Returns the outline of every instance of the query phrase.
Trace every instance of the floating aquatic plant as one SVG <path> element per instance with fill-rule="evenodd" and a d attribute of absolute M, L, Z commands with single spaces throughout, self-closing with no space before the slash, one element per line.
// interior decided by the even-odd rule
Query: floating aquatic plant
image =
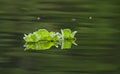
<path fill-rule="evenodd" d="M 27 34 L 29 35 L 25 34 L 24 33 L 24 38 L 23 38 L 26 42 L 26 44 L 24 45 L 26 48 L 27 49 L 34 49 L 38 50 L 43 49 L 48 49 L 52 47 L 53 46 L 59 47 L 57 46 L 62 45 L 61 48 L 61 49 L 70 48 L 72 44 L 75 44 L 75 37 L 74 37 L 77 32 L 77 31 L 72 32 L 70 29 L 61 29 L 61 33 L 57 32 L 51 32 L 53 31 L 50 32 L 45 29 L 39 29 L 39 30 L 32 33 Z"/>
<path fill-rule="evenodd" d="M 52 41 L 58 40 L 57 34 L 54 32 L 49 32 L 45 29 L 41 29 L 37 31 L 29 34 L 27 35 L 25 34 L 24 40 L 27 42 L 34 42 L 43 41 L 47 41 L 54 40 Z"/>
<path fill-rule="evenodd" d="M 62 36 L 61 34 L 63 40 L 64 39 L 75 39 L 75 37 L 74 37 L 77 32 L 77 31 L 72 32 L 70 29 L 61 29 Z"/>

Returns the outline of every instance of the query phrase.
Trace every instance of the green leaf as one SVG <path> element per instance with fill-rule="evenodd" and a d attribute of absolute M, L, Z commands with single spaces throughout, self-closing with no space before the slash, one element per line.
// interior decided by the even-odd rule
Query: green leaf
<path fill-rule="evenodd" d="M 41 29 L 33 33 L 37 36 L 38 41 L 39 40 L 46 40 L 49 35 L 49 32 L 45 29 Z"/>
<path fill-rule="evenodd" d="M 77 33 L 77 31 L 74 31 L 73 33 L 72 31 L 71 38 L 74 38 L 76 33 Z"/>
<path fill-rule="evenodd" d="M 62 30 L 61 28 L 62 38 L 62 39 L 66 39 L 71 38 L 71 30 L 69 29 L 64 29 Z"/>
<path fill-rule="evenodd" d="M 61 29 L 62 37 L 62 39 L 74 39 L 74 37 L 77 32 L 77 31 L 72 32 L 70 29 Z"/>
<path fill-rule="evenodd" d="M 37 41 L 37 36 L 35 34 L 31 34 L 31 33 L 27 35 L 25 34 L 24 40 L 27 42 L 37 42 L 38 40 Z"/>

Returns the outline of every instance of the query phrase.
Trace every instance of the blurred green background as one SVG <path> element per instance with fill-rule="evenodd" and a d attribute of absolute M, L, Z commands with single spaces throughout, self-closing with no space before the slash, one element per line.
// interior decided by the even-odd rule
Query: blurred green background
<path fill-rule="evenodd" d="M 0 0 L 0 74 L 120 74 L 120 36 L 120 1 L 118 0 Z M 60 29 L 65 28 L 70 28 L 70 29 L 78 31 L 77 35 L 76 33 L 76 38 L 77 38 L 76 42 L 78 46 L 73 45 L 71 49 L 63 50 L 59 48 L 52 47 L 52 48 L 48 50 L 36 51 L 24 51 L 24 46 L 23 48 L 24 43 L 23 36 L 24 33 L 30 33 L 43 28 L 44 28 L 50 31 L 60 31 Z"/>

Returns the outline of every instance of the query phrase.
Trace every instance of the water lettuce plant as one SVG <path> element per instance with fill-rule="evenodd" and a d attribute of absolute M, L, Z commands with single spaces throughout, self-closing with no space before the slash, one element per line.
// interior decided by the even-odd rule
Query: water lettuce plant
<path fill-rule="evenodd" d="M 26 44 L 24 45 L 26 48 L 27 49 L 34 49 L 38 50 L 43 49 L 48 49 L 52 47 L 53 46 L 59 47 L 57 46 L 61 45 L 61 49 L 65 49 L 70 48 L 72 43 L 75 44 L 75 38 L 76 40 L 75 35 L 77 32 L 78 31 L 73 31 L 73 32 L 69 29 L 61 29 L 61 33 L 57 32 L 50 31 L 50 32 L 45 29 L 39 29 L 39 30 L 32 33 L 26 34 L 25 33 L 23 38 L 26 42 Z"/>
<path fill-rule="evenodd" d="M 27 42 L 33 42 L 44 41 L 48 41 L 53 40 L 54 41 L 58 40 L 57 34 L 54 32 L 49 32 L 45 29 L 41 29 L 37 31 L 29 34 L 27 35 L 25 34 L 24 40 Z"/>

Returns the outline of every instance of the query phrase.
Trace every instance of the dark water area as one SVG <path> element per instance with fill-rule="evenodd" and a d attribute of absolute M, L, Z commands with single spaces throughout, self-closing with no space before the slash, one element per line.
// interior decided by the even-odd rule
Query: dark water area
<path fill-rule="evenodd" d="M 120 74 L 120 20 L 120 1 L 118 0 L 64 0 L 0 0 L 0 74 Z M 60 49 L 60 46 L 59 48 L 53 47 L 47 50 L 33 51 L 34 50 L 24 51 L 24 46 L 25 42 L 23 39 L 24 33 L 30 33 L 35 31 L 39 29 L 46 29 L 50 31 L 60 31 L 60 29 L 65 29 L 63 28 L 68 28 L 74 31 L 75 30 L 79 32 L 76 35 L 77 41 L 76 39 L 77 46 L 73 45 L 70 49 Z"/>

